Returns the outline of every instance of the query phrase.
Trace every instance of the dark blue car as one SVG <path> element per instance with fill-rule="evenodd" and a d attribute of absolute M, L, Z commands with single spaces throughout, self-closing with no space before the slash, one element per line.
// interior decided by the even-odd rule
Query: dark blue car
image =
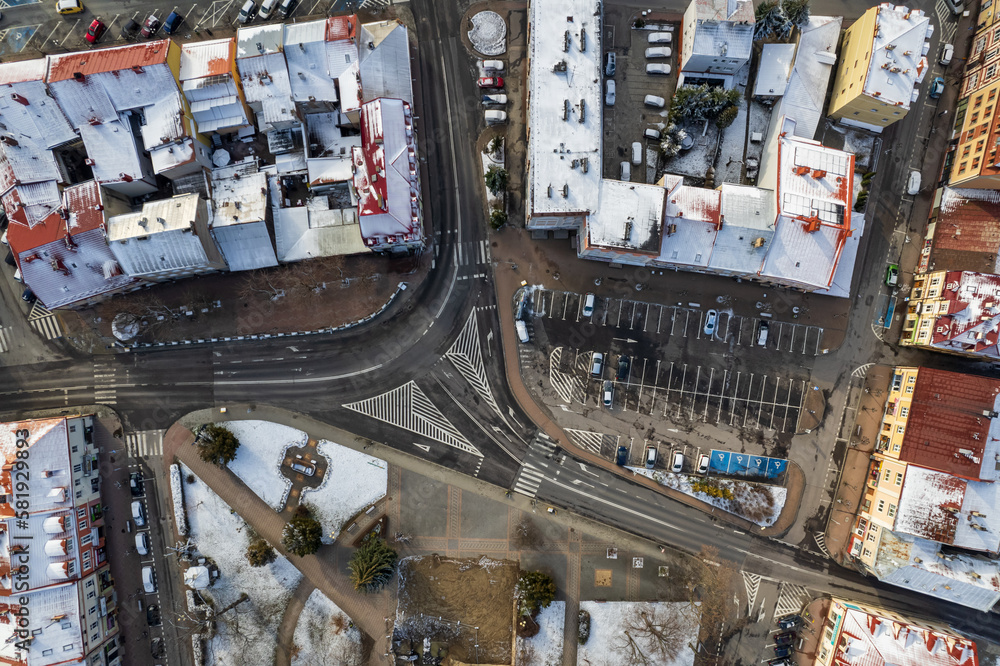
<path fill-rule="evenodd" d="M 166 34 L 174 34 L 180 27 L 183 21 L 183 16 L 176 11 L 172 11 L 164 22 L 163 29 Z"/>
<path fill-rule="evenodd" d="M 628 461 L 628 448 L 624 446 L 619 446 L 617 450 L 617 456 L 616 461 L 617 465 L 621 466 L 625 466 Z"/>
<path fill-rule="evenodd" d="M 790 646 L 774 646 L 774 652 L 777 657 L 787 657 L 791 654 L 792 650 Z"/>

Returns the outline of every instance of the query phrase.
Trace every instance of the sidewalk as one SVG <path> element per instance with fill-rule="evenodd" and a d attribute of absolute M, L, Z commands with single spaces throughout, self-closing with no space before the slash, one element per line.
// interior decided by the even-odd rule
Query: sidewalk
<path fill-rule="evenodd" d="M 508 384 L 515 399 L 534 424 L 565 450 L 572 452 L 574 456 L 645 486 L 675 500 L 696 508 L 740 529 L 764 536 L 780 536 L 793 525 L 805 486 L 805 475 L 795 463 L 789 465 L 786 503 L 775 524 L 764 529 L 746 520 L 718 509 L 693 497 L 663 486 L 644 476 L 629 474 L 613 463 L 576 446 L 536 402 L 521 378 L 517 337 L 511 334 L 514 328 L 514 294 L 521 285 L 521 274 L 529 284 L 537 284 L 533 280 L 541 279 L 540 270 L 547 265 L 544 273 L 548 274 L 556 266 L 537 249 L 542 246 L 552 250 L 552 245 L 531 241 L 528 232 L 509 228 L 494 236 L 498 244 L 493 257 L 514 256 L 512 260 L 498 262 L 495 269 L 495 279 L 505 372 Z M 574 254 L 572 260 L 580 264 L 597 264 L 606 271 L 613 270 L 598 262 L 587 262 L 576 259 Z M 574 269 L 569 272 L 576 282 L 582 272 Z M 643 290 L 643 299 L 655 300 L 649 292 Z M 553 280 L 550 276 L 545 281 L 551 288 Z M 517 271 L 512 268 L 510 261 L 518 265 Z M 580 290 L 587 290 L 586 285 L 580 285 Z M 555 241 L 567 245 L 568 241 Z"/>
<path fill-rule="evenodd" d="M 830 555 L 839 565 L 850 566 L 849 546 L 856 514 L 864 495 L 871 459 L 880 430 L 885 402 L 893 372 L 892 366 L 876 365 L 868 369 L 853 424 L 850 430 L 848 449 L 835 492 L 836 504 L 832 508 L 825 531 L 825 543 Z"/>

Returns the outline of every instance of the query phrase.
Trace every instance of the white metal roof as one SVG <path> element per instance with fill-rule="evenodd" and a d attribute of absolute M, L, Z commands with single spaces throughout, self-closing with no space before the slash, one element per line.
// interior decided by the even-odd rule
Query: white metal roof
<path fill-rule="evenodd" d="M 901 108 L 909 108 L 914 87 L 922 81 L 928 68 L 924 47 L 934 30 L 928 18 L 921 10 L 884 3 L 878 6 L 877 28 L 868 70 L 863 89 L 866 94 L 877 97 L 884 103 L 895 104 Z"/>
<path fill-rule="evenodd" d="M 285 56 L 293 98 L 297 102 L 321 101 L 336 102 L 338 98 L 334 80 L 330 75 L 327 55 L 326 30 L 327 20 L 312 21 L 285 25 Z"/>
<path fill-rule="evenodd" d="M 721 228 L 716 236 L 710 263 L 712 269 L 724 272 L 755 273 L 760 270 L 774 234 L 775 206 L 775 192 L 760 188 L 724 183 L 721 190 L 721 201 L 722 221 Z"/>
<path fill-rule="evenodd" d="M 155 147 L 187 136 L 181 117 L 184 111 L 179 90 L 174 90 L 163 97 L 156 103 L 145 108 L 145 123 L 141 128 L 143 143 L 147 150 Z"/>
<path fill-rule="evenodd" d="M 109 218 L 107 222 L 108 241 L 117 241 L 146 236 L 154 236 L 163 232 L 189 230 L 198 215 L 198 206 L 204 204 L 198 195 L 193 193 L 180 195 L 165 199 L 146 202 L 139 212 L 123 214 Z"/>
<path fill-rule="evenodd" d="M 372 30 L 381 24 L 362 24 L 361 29 L 360 67 L 361 89 L 364 103 L 379 98 L 397 98 L 412 104 L 413 99 L 408 34 L 407 28 L 400 23 L 392 22 L 394 26 L 376 42 Z M 374 49 L 368 49 L 368 43 L 374 41 Z"/>
<path fill-rule="evenodd" d="M 590 244 L 603 247 L 613 247 L 625 250 L 640 250 L 654 253 L 658 250 L 663 220 L 666 190 L 661 186 L 602 179 L 599 184 L 599 205 L 588 220 L 587 228 Z"/>
<path fill-rule="evenodd" d="M 572 213 L 588 213 L 597 209 L 602 167 L 602 118 L 603 100 L 601 64 L 600 4 L 599 0 L 550 0 L 546 2 L 532 2 L 529 6 L 530 31 L 529 116 L 528 159 L 530 171 L 529 192 L 529 215 Z"/>
<path fill-rule="evenodd" d="M 92 168 L 95 180 L 102 183 L 123 181 L 125 175 L 135 180 L 142 179 L 143 173 L 136 143 L 128 124 L 116 120 L 112 122 L 94 125 L 86 124 L 79 127 L 80 135 L 85 145 L 88 157 L 93 161 Z"/>
<path fill-rule="evenodd" d="M 284 208 L 280 204 L 280 189 L 277 176 L 269 176 L 269 184 L 272 194 L 272 206 L 278 259 L 284 263 L 319 257 L 365 253 L 370 252 L 363 242 L 356 208 L 330 210 L 325 197 L 315 197 L 305 206 Z"/>
<path fill-rule="evenodd" d="M 283 48 L 284 26 L 280 23 L 244 26 L 238 29 L 237 36 L 236 59 L 240 59 L 281 52 Z"/>
<path fill-rule="evenodd" d="M 25 597 L 28 602 L 25 606 L 28 611 L 25 615 L 27 626 L 19 627 L 16 621 L 0 622 L 0 658 L 14 660 L 18 658 L 23 659 L 28 666 L 51 666 L 57 664 L 68 664 L 83 663 L 84 654 L 81 621 L 82 611 L 78 583 L 72 582 L 17 595 Z M 30 652 L 17 649 L 19 639 L 14 632 L 19 629 L 26 631 L 32 636 Z"/>
<path fill-rule="evenodd" d="M 793 44 L 764 44 L 754 90 L 754 95 L 767 96 L 779 96 L 784 95 L 797 46 Z"/>
<path fill-rule="evenodd" d="M 795 120 L 794 135 L 813 140 L 821 118 L 825 115 L 824 106 L 829 82 L 836 59 L 836 52 L 841 32 L 842 17 L 826 17 L 812 16 L 806 26 L 801 28 L 798 48 L 783 97 L 772 111 L 776 118 L 786 116 Z"/>
<path fill-rule="evenodd" d="M 186 42 L 182 45 L 179 72 L 179 80 L 183 82 L 206 77 L 224 75 L 232 70 L 232 52 L 234 37 L 214 40 L 195 42 Z"/>
<path fill-rule="evenodd" d="M 295 118 L 295 109 L 291 97 L 291 89 L 284 57 L 281 53 L 272 53 L 251 58 L 243 58 L 237 61 L 246 100 L 250 103 L 261 102 L 265 100 L 272 99 L 279 101 L 285 105 L 286 109 L 280 118 L 268 119 L 272 122 L 282 119 L 291 120 Z"/>

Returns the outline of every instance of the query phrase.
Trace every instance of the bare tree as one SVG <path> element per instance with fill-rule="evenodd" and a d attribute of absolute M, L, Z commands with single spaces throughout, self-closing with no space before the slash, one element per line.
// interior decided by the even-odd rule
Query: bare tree
<path fill-rule="evenodd" d="M 251 301 L 263 295 L 271 300 L 276 300 L 285 295 L 285 290 L 281 287 L 280 282 L 277 278 L 276 272 L 265 269 L 255 269 L 246 273 L 239 293 L 240 299 Z"/>
<path fill-rule="evenodd" d="M 717 548 L 710 546 L 703 546 L 699 554 L 699 565 L 695 575 L 697 596 L 701 602 L 701 636 L 706 643 L 710 640 L 717 639 L 723 624 L 727 618 L 727 614 L 733 607 L 731 600 L 735 593 L 735 577 L 736 572 L 728 561 L 720 561 Z"/>
<path fill-rule="evenodd" d="M 615 647 L 622 654 L 628 657 L 627 661 L 645 666 L 672 662 L 686 645 L 692 624 L 686 607 L 675 604 L 643 604 L 634 608 L 629 615 L 624 618 L 621 630 L 615 640 Z"/>
<path fill-rule="evenodd" d="M 514 530 L 514 543 L 520 549 L 536 549 L 542 545 L 543 541 L 543 537 L 535 524 L 526 516 L 522 515 L 516 524 Z"/>

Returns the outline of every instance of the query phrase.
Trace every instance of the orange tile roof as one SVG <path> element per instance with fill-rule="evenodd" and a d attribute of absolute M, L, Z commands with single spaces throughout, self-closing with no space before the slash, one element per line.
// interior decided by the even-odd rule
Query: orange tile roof
<path fill-rule="evenodd" d="M 327 20 L 325 41 L 334 41 L 354 38 L 356 29 L 358 22 L 357 16 L 353 15 L 339 16 L 332 17 Z"/>
<path fill-rule="evenodd" d="M 47 81 L 51 82 L 72 79 L 77 72 L 85 75 L 101 73 L 165 63 L 170 43 L 169 38 L 150 42 L 125 46 L 70 53 L 64 55 L 48 56 L 49 61 Z"/>

